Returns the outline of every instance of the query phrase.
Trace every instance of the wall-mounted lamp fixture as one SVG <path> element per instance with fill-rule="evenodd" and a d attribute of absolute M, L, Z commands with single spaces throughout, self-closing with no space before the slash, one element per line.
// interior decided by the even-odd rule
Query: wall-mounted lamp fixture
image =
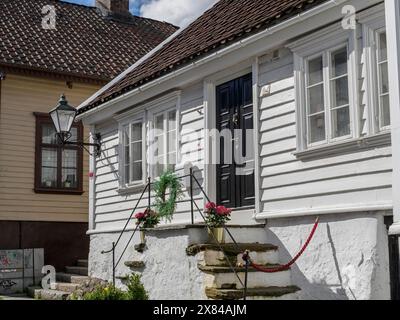
<path fill-rule="evenodd" d="M 73 142 L 68 140 L 72 137 L 71 128 L 74 122 L 77 115 L 77 110 L 73 107 L 69 105 L 64 94 L 60 98 L 58 105 L 49 113 L 52 119 L 58 137 L 63 145 L 73 145 L 83 147 L 87 146 L 91 146 L 95 147 L 95 154 L 98 158 L 101 154 L 101 135 L 97 133 L 94 139 L 94 143 L 86 143 L 82 141 L 77 141 Z"/>

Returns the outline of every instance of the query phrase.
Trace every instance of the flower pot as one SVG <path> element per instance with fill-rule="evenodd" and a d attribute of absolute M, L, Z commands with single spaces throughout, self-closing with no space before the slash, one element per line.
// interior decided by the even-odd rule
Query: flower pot
<path fill-rule="evenodd" d="M 144 230 L 140 230 L 140 234 L 141 244 L 145 244 L 146 241 L 145 236 L 145 232 Z"/>
<path fill-rule="evenodd" d="M 225 242 L 225 230 L 223 227 L 220 227 L 216 228 L 208 228 L 208 236 L 209 240 L 211 243 L 215 243 L 224 244 Z"/>

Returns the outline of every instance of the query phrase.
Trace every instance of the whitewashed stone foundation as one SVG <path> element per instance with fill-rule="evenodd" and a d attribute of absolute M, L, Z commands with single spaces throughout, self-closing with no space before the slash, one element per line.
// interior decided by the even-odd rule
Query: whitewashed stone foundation
<path fill-rule="evenodd" d="M 383 220 L 384 214 L 371 212 L 328 215 L 321 217 L 321 222 L 313 240 L 305 253 L 292 268 L 291 277 L 292 284 L 302 289 L 296 295 L 296 299 L 348 300 L 390 299 L 390 286 L 387 232 Z M 124 261 L 144 261 L 145 267 L 140 272 L 143 276 L 142 280 L 152 299 L 206 299 L 205 292 L 207 276 L 198 269 L 198 257 L 188 257 L 185 248 L 194 243 L 200 243 L 205 240 L 197 230 L 185 228 L 149 232 L 147 236 L 147 249 L 142 255 L 134 250 L 134 245 L 140 242 L 138 234 L 133 240 L 117 270 L 117 276 L 125 276 L 133 271 L 124 265 Z M 300 217 L 302 218 L 278 219 L 270 220 L 264 230 L 267 242 L 278 246 L 280 255 L 279 259 L 281 263 L 286 263 L 298 252 L 311 231 L 316 217 Z M 107 280 L 112 280 L 111 263 L 111 254 L 102 255 L 100 251 L 109 249 L 112 242 L 116 240 L 117 234 L 105 234 L 91 235 L 89 270 L 91 276 Z M 117 248 L 117 259 L 131 233 L 127 233 Z M 248 243 L 260 241 L 260 231 L 256 231 L 257 234 L 253 240 L 250 234 L 246 236 Z M 121 281 L 117 279 L 117 284 L 122 285 Z"/>

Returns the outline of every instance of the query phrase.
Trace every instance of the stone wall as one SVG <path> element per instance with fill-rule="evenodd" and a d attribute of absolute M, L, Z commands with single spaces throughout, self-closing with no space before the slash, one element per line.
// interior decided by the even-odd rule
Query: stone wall
<path fill-rule="evenodd" d="M 308 249 L 292 269 L 292 276 L 293 284 L 302 288 L 300 299 L 349 300 L 390 299 L 390 285 L 387 231 L 384 222 L 384 216 L 380 213 L 352 213 L 321 216 L 321 222 L 313 240 Z M 288 261 L 296 254 L 308 235 L 315 221 L 315 217 L 302 217 L 286 219 L 275 219 L 269 221 L 267 230 L 269 242 L 278 245 L 282 263 Z"/>
<path fill-rule="evenodd" d="M 117 277 L 117 285 L 122 287 L 123 281 L 121 278 L 135 271 L 142 274 L 142 280 L 147 291 L 149 291 L 150 299 L 155 300 L 159 299 L 178 300 L 206 299 L 205 293 L 204 280 L 205 275 L 197 268 L 197 258 L 187 256 L 186 251 L 187 247 L 194 242 L 201 241 L 195 230 L 180 229 L 165 230 L 150 232 L 146 234 L 146 248 L 144 252 L 140 253 L 135 250 L 134 246 L 140 243 L 139 235 L 136 235 L 133 240 L 117 269 L 116 273 Z M 91 236 L 89 263 L 89 275 L 106 280 L 112 281 L 112 254 L 101 254 L 101 251 L 110 249 L 111 243 L 117 239 L 118 234 L 99 234 Z M 131 234 L 125 234 L 117 248 L 116 260 L 118 260 Z M 144 268 L 134 270 L 129 268 L 123 264 L 127 261 L 142 261 L 144 264 Z"/>
<path fill-rule="evenodd" d="M 301 288 L 298 299 L 346 300 L 390 299 L 390 287 L 387 232 L 384 223 L 384 215 L 380 213 L 351 213 L 321 216 L 321 222 L 313 240 L 305 253 L 292 268 L 292 284 Z M 134 239 L 117 270 L 117 276 L 125 276 L 133 271 L 124 265 L 124 261 L 143 261 L 146 267 L 135 270 L 143 274 L 143 282 L 152 299 L 205 299 L 204 290 L 204 275 L 198 270 L 196 257 L 188 257 L 185 250 L 190 244 L 199 243 L 205 240 L 196 229 L 182 229 L 151 231 L 147 236 L 147 248 L 142 255 L 135 250 L 134 245 L 140 242 L 138 234 Z M 250 228 L 245 236 L 240 230 L 235 232 L 235 238 L 243 242 L 257 242 L 274 244 L 279 247 L 280 263 L 286 263 L 296 255 L 308 236 L 315 221 L 315 217 L 300 217 L 287 219 L 274 219 L 269 221 L 263 235 L 261 230 L 252 232 Z M 112 280 L 111 263 L 111 254 L 102 255 L 100 251 L 111 249 L 111 243 L 117 239 L 118 234 L 104 234 L 91 235 L 89 275 L 107 280 Z M 117 249 L 117 260 L 128 239 L 131 233 L 125 235 Z M 118 286 L 123 283 L 118 279 Z"/>

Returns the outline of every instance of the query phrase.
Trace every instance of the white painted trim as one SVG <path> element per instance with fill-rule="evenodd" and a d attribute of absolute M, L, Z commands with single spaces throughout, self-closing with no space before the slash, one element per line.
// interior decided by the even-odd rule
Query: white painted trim
<path fill-rule="evenodd" d="M 392 183 L 394 214 L 394 225 L 390 231 L 395 234 L 400 234 L 398 226 L 400 222 L 400 138 L 400 59 L 399 61 L 400 53 L 400 0 L 385 0 L 385 8 L 387 32 L 389 73 L 390 93 L 390 107 L 392 123 L 393 178 Z"/>
<path fill-rule="evenodd" d="M 261 119 L 260 110 L 260 83 L 259 74 L 260 70 L 259 65 L 259 59 L 260 58 L 256 57 L 253 62 L 252 66 L 253 88 L 253 108 L 254 130 L 254 149 L 255 153 L 254 158 L 255 173 L 254 171 L 255 181 L 255 211 L 253 216 L 255 217 L 257 213 L 261 213 L 261 160 L 260 156 L 261 152 L 260 135 L 260 117 Z"/>
<path fill-rule="evenodd" d="M 358 83 L 357 60 L 358 52 L 356 42 L 356 31 L 352 30 L 344 30 L 339 22 L 333 25 L 307 36 L 292 43 L 287 46 L 293 51 L 294 55 L 295 77 L 296 103 L 296 119 L 299 125 L 297 125 L 297 153 L 303 152 L 310 148 L 315 149 L 334 143 L 359 137 L 358 111 Z M 348 68 L 347 73 L 349 92 L 350 134 L 346 136 L 334 138 L 332 131 L 332 123 L 331 119 L 332 105 L 332 99 L 331 78 L 330 72 L 331 68 L 331 53 L 336 50 L 344 47 L 347 46 L 348 60 Z M 307 61 L 322 56 L 323 62 L 323 80 L 325 107 L 324 111 L 325 119 L 325 140 L 314 143 L 309 143 L 310 132 L 308 127 L 306 94 Z"/>
<path fill-rule="evenodd" d="M 286 218 L 307 216 L 322 215 L 344 213 L 361 212 L 382 211 L 393 210 L 393 202 L 383 202 L 380 204 L 363 204 L 340 206 L 336 206 L 313 208 L 307 209 L 305 208 L 289 210 L 278 210 L 271 212 L 265 211 L 255 216 L 257 220 Z"/>
<path fill-rule="evenodd" d="M 89 213 L 88 221 L 88 225 L 89 229 L 95 229 L 95 208 L 96 194 L 95 190 L 96 170 L 96 161 L 95 150 L 94 146 L 90 146 L 89 149 L 90 153 L 89 164 L 89 173 L 93 175 L 89 179 L 89 194 L 88 215 Z M 96 133 L 96 127 L 93 125 L 89 127 L 90 135 L 90 143 L 94 143 L 94 137 Z"/>
<path fill-rule="evenodd" d="M 203 85 L 203 102 L 205 113 L 204 118 L 205 138 L 204 162 L 205 160 L 205 192 L 211 200 L 216 202 L 217 195 L 216 182 L 216 165 L 213 165 L 213 157 L 217 152 L 216 148 L 210 149 L 218 144 L 209 142 L 211 138 L 214 142 L 214 137 L 210 137 L 211 130 L 216 129 L 216 87 L 219 85 L 238 78 L 247 74 L 252 73 L 254 61 L 247 60 L 228 70 L 224 70 L 221 72 L 215 73 L 204 80 Z M 256 107 L 253 100 L 253 113 Z M 255 154 L 255 158 L 259 158 L 259 154 Z M 254 80 L 254 74 L 253 76 L 253 82 Z"/>

